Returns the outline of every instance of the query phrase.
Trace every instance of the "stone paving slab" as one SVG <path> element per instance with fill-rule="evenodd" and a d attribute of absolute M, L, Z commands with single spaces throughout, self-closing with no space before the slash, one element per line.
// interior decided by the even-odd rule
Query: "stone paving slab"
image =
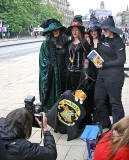
<path fill-rule="evenodd" d="M 39 72 L 38 61 L 39 53 L 34 53 L 27 55 L 7 60 L 3 60 L 0 64 L 0 76 L 1 74 L 0 83 L 0 94 L 1 92 L 0 101 L 0 117 L 5 117 L 8 113 L 14 109 L 22 107 L 24 107 L 24 98 L 29 95 L 35 95 L 36 97 L 36 102 L 40 101 L 39 100 L 38 85 L 38 78 Z M 67 135 L 65 134 L 63 135 L 59 133 L 55 133 L 51 127 L 49 127 L 49 128 L 51 132 L 54 136 L 57 146 L 58 156 L 57 160 L 84 160 L 87 156 L 87 152 L 86 145 L 85 141 L 82 140 L 78 138 L 74 140 L 70 141 L 67 141 Z M 129 115 L 129 97 L 128 99 L 129 91 L 129 78 L 127 77 L 124 84 L 122 92 L 122 100 L 124 107 L 126 116 L 127 115 Z M 33 142 L 39 143 L 41 139 L 41 130 L 42 129 L 33 127 L 32 134 L 30 141 Z M 129 53 L 129 47 L 127 47 L 127 56 Z M 127 62 L 129 62 L 129 55 L 127 58 Z"/>
<path fill-rule="evenodd" d="M 4 47 L 7 46 L 20 44 L 29 43 L 39 42 L 43 41 L 44 37 L 42 36 L 40 36 L 36 38 L 35 37 L 21 38 L 7 39 L 0 39 L 0 47 Z"/>

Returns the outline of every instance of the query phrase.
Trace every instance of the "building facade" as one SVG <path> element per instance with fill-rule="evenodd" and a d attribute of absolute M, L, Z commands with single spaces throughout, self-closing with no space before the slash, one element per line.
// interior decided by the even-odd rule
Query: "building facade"
<path fill-rule="evenodd" d="M 116 14 L 115 19 L 115 23 L 116 25 L 121 27 L 124 28 L 129 28 L 129 12 L 128 5 L 126 11 L 123 11 Z"/>
<path fill-rule="evenodd" d="M 105 8 L 104 1 L 101 1 L 100 6 L 100 8 L 93 11 L 95 15 L 99 20 L 101 22 L 107 17 L 110 15 L 112 15 L 112 11 L 110 10 L 106 10 Z"/>
<path fill-rule="evenodd" d="M 89 13 L 86 14 L 83 18 L 83 23 L 84 25 L 88 25 L 90 20 L 90 16 L 93 12 L 95 14 L 96 18 L 99 18 L 97 19 L 101 22 L 107 17 L 110 15 L 112 15 L 112 11 L 110 10 L 106 10 L 105 8 L 104 1 L 101 1 L 100 6 L 100 8 L 95 10 L 91 9 L 89 9 Z"/>
<path fill-rule="evenodd" d="M 122 13 L 120 12 L 118 12 L 114 18 L 115 22 L 115 24 L 117 27 L 121 27 L 122 25 Z"/>
<path fill-rule="evenodd" d="M 63 25 L 65 25 L 67 27 L 70 25 L 73 19 L 74 15 L 74 11 L 71 11 L 70 8 L 70 3 L 66 0 L 43 0 L 43 3 L 49 3 L 53 6 L 55 6 L 58 12 L 59 13 L 63 14 Z"/>
<path fill-rule="evenodd" d="M 129 28 L 129 11 L 127 6 L 127 10 L 122 12 L 122 26 L 127 27 Z"/>

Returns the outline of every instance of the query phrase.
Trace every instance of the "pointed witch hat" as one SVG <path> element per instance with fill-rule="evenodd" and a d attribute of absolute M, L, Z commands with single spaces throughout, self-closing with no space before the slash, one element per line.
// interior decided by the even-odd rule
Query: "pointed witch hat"
<path fill-rule="evenodd" d="M 105 29 L 110 31 L 119 35 L 120 34 L 122 34 L 122 30 L 120 30 L 120 29 L 115 27 L 115 22 L 114 24 L 113 16 L 108 16 L 108 18 L 107 18 L 103 21 L 101 25 L 101 29 Z"/>
<path fill-rule="evenodd" d="M 90 17 L 89 28 L 87 29 L 89 34 L 91 32 L 89 31 L 96 30 L 100 30 L 101 31 L 100 25 L 98 20 L 95 16 L 93 12 Z"/>
<path fill-rule="evenodd" d="M 43 34 L 44 35 L 45 35 L 55 30 L 59 30 L 58 29 L 65 31 L 66 27 L 65 27 L 57 20 L 53 18 L 53 19 L 44 20 L 40 26 L 41 27 L 44 29 Z"/>
<path fill-rule="evenodd" d="M 72 25 L 68 27 L 65 32 L 67 35 L 71 35 L 71 31 L 73 27 L 77 27 L 83 35 L 84 33 L 85 35 L 85 27 L 83 25 L 82 20 L 82 16 L 80 15 L 76 15 L 73 20 L 71 24 Z"/>

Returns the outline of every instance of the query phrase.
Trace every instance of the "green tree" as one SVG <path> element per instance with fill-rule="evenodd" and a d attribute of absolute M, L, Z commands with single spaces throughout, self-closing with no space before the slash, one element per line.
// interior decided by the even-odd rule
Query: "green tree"
<path fill-rule="evenodd" d="M 42 0 L 0 0 L 0 19 L 2 19 L 4 25 L 5 24 L 9 24 L 10 27 L 9 28 L 11 32 L 21 32 L 28 28 L 31 25 L 29 24 L 33 24 L 35 26 L 39 25 L 45 19 L 51 18 L 55 18 L 59 20 L 62 20 L 62 15 L 57 12 L 56 8 L 50 5 L 51 4 L 44 5 L 40 2 L 42 2 Z"/>

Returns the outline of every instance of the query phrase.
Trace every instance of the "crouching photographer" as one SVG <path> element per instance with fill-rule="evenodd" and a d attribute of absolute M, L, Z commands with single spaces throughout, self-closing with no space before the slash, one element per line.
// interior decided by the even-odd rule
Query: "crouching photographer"
<path fill-rule="evenodd" d="M 56 146 L 54 139 L 47 127 L 47 119 L 44 112 L 41 112 L 42 120 L 41 122 L 38 118 L 35 118 L 35 119 L 41 128 L 43 128 L 44 140 L 44 146 L 40 146 L 40 144 L 36 143 L 32 143 L 27 140 L 31 136 L 33 119 L 32 114 L 25 108 L 19 108 L 9 113 L 6 118 L 0 118 L 0 139 L 4 145 L 3 151 L 4 149 L 8 160 L 56 160 L 57 155 Z M 0 160 L 4 160 L 2 159 L 1 158 L 1 154 L 0 156 Z"/>

